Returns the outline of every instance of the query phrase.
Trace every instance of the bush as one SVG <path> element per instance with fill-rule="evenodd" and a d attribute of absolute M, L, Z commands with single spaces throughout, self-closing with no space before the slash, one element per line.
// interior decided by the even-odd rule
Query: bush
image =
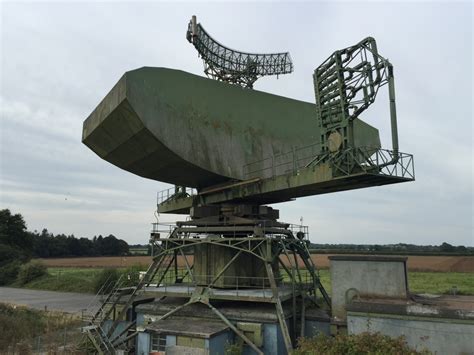
<path fill-rule="evenodd" d="M 58 345 L 63 345 L 65 331 L 70 329 L 74 332 L 82 322 L 76 317 L 64 313 L 56 312 L 47 312 L 30 309 L 25 307 L 15 306 L 0 303 L 0 354 L 31 354 L 31 344 L 34 349 L 38 350 L 38 343 L 36 337 L 41 336 L 41 345 L 43 350 L 49 349 L 49 344 L 45 343 L 57 341 Z M 64 349 L 60 351 L 45 351 L 41 353 L 54 354 L 64 353 Z M 70 334 L 67 339 L 70 344 L 74 339 Z M 80 334 L 73 333 L 75 337 L 80 338 Z M 11 352 L 7 350 L 10 346 Z M 54 348 L 58 350 L 58 346 Z"/>
<path fill-rule="evenodd" d="M 2 244 L 0 244 L 0 267 L 2 267 L 14 261 L 22 261 L 24 262 L 27 258 L 22 251 L 18 249 L 8 245 Z"/>
<path fill-rule="evenodd" d="M 0 286 L 4 285 L 8 285 L 14 282 L 17 278 L 17 276 L 20 270 L 21 265 L 21 261 L 13 261 L 1 267 L 0 268 Z"/>
<path fill-rule="evenodd" d="M 17 278 L 19 284 L 22 285 L 37 279 L 43 276 L 47 275 L 47 266 L 39 262 L 31 262 L 21 266 Z"/>
<path fill-rule="evenodd" d="M 128 287 L 137 286 L 140 280 L 139 276 L 141 271 L 145 271 L 147 270 L 147 266 L 139 265 L 135 265 L 129 267 L 121 272 L 122 276 L 121 283 L 121 287 Z"/>
<path fill-rule="evenodd" d="M 404 338 L 405 337 L 394 338 L 378 333 L 370 333 L 366 332 L 355 335 L 344 335 L 340 334 L 334 337 L 329 337 L 323 334 L 320 334 L 313 338 L 300 338 L 298 349 L 294 351 L 294 355 L 303 355 L 322 354 L 333 355 L 346 354 L 350 355 L 363 354 L 378 354 L 383 355 L 390 354 L 405 355 L 430 354 L 427 350 L 418 351 L 409 347 Z"/>
<path fill-rule="evenodd" d="M 115 269 L 111 268 L 107 268 L 99 272 L 95 278 L 94 283 L 94 292 L 97 293 L 106 294 L 110 292 L 120 277 L 120 273 Z"/>

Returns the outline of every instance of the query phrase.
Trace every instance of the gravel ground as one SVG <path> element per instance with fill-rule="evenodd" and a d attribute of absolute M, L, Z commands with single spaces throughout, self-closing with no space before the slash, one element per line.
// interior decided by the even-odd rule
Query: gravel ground
<path fill-rule="evenodd" d="M 74 293 L 47 291 L 5 287 L 0 287 L 0 302 L 21 305 L 41 310 L 45 310 L 45 306 L 49 310 L 61 311 L 71 313 L 79 313 L 93 303 L 95 296 L 90 294 Z"/>

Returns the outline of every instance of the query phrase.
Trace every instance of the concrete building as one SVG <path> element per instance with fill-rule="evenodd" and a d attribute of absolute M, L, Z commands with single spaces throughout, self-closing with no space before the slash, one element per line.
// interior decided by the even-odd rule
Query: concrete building
<path fill-rule="evenodd" d="M 232 330 L 205 305 L 196 303 L 181 309 L 176 315 L 165 320 L 159 320 L 162 316 L 185 303 L 184 299 L 176 298 L 167 298 L 163 300 L 136 306 L 138 336 L 136 346 L 136 354 L 142 355 L 154 353 L 179 354 L 223 354 L 233 344 L 241 349 L 242 354 L 255 354 L 254 350 L 240 340 Z M 273 305 L 251 302 L 219 301 L 221 302 L 213 302 L 213 306 L 218 307 L 221 313 L 251 340 L 264 354 L 287 354 L 278 318 Z M 329 318 L 325 312 L 315 308 L 310 308 L 306 313 L 305 336 L 313 336 L 320 331 L 329 334 Z M 293 326 L 292 312 L 290 304 L 284 302 L 284 312 L 287 324 L 290 330 Z"/>
<path fill-rule="evenodd" d="M 450 296 L 418 295 L 410 294 L 406 275 L 406 258 L 394 257 L 359 256 L 331 256 L 330 260 L 331 270 L 333 316 L 332 321 L 337 327 L 347 327 L 348 334 L 358 334 L 364 332 L 378 332 L 393 337 L 404 336 L 409 346 L 419 350 L 425 349 L 438 354 L 474 354 L 474 296 Z"/>

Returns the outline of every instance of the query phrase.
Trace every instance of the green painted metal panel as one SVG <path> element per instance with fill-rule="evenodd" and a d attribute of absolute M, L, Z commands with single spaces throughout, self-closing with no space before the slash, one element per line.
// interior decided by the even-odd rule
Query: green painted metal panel
<path fill-rule="evenodd" d="M 317 143 L 320 136 L 315 117 L 315 105 L 308 103 L 262 92 L 231 85 L 173 69 L 144 67 L 126 73 L 85 121 L 83 129 L 83 142 L 101 157 L 115 165 L 138 175 L 165 182 L 194 187 L 204 187 L 230 180 L 244 180 L 244 165 L 290 151 L 295 148 Z M 361 126 L 365 133 L 378 139 L 378 132 L 370 126 Z"/>
<path fill-rule="evenodd" d="M 218 82 L 181 71 L 162 68 L 141 68 L 125 74 L 84 123 L 83 142 L 103 158 L 116 165 L 141 176 L 172 183 L 201 187 L 231 179 L 242 179 L 242 169 L 245 164 L 289 149 L 293 146 L 312 143 L 318 135 L 314 118 L 314 105 L 257 91 L 249 90 Z"/>

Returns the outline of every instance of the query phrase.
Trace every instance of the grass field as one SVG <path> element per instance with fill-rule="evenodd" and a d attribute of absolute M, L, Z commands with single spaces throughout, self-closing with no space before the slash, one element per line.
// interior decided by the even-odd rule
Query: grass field
<path fill-rule="evenodd" d="M 93 293 L 94 289 L 94 281 L 96 277 L 101 271 L 103 269 L 97 268 L 48 268 L 48 275 L 41 277 L 26 284 L 20 287 L 31 289 L 58 291 L 70 292 Z M 11 286 L 19 286 L 15 284 Z"/>
<path fill-rule="evenodd" d="M 409 255 L 407 263 L 408 271 L 459 272 L 474 272 L 474 256 L 419 256 Z M 153 259 L 149 256 L 141 256 L 136 256 L 114 257 L 92 257 L 70 258 L 60 258 L 38 259 L 49 267 L 77 267 L 81 268 L 86 267 L 96 268 L 107 267 L 127 267 L 140 264 L 145 265 L 149 265 Z M 318 268 L 323 269 L 330 267 L 328 258 L 332 254 L 312 254 L 312 260 Z M 177 263 L 184 268 L 185 264 L 180 256 Z M 193 256 L 187 255 L 188 260 L 191 264 Z M 284 258 L 282 262 L 287 262 Z M 304 265 L 301 261 L 299 265 Z"/>
<path fill-rule="evenodd" d="M 139 255 L 146 256 L 148 252 L 148 248 L 130 248 L 129 251 L 131 255 Z"/>
<path fill-rule="evenodd" d="M 50 268 L 48 268 L 48 274 L 23 286 L 24 288 L 58 291 L 92 293 L 94 289 L 94 279 L 100 272 L 102 268 Z M 444 272 L 419 272 L 413 271 L 408 273 L 409 285 L 410 291 L 414 293 L 426 293 L 439 294 L 450 293 L 454 285 L 458 294 L 474 295 L 474 273 Z M 330 274 L 328 269 L 322 269 L 319 272 L 322 283 L 329 293 L 331 292 Z M 147 270 L 144 265 L 143 270 Z"/>

